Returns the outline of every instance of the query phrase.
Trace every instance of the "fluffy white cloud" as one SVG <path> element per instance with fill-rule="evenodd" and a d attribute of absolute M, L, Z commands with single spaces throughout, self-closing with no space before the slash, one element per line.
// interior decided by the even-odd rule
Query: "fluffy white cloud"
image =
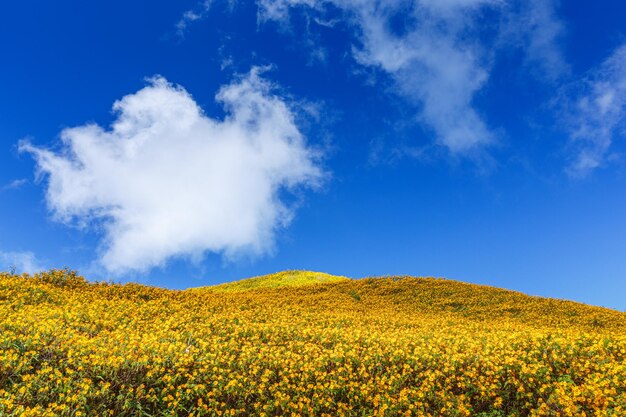
<path fill-rule="evenodd" d="M 626 43 L 616 49 L 601 65 L 591 71 L 583 78 L 563 89 L 558 100 L 564 114 L 564 121 L 573 146 L 577 149 L 575 158 L 567 171 L 574 176 L 583 176 L 604 163 L 613 140 L 618 136 L 624 134 L 623 130 L 626 124 Z"/>
<path fill-rule="evenodd" d="M 232 256 L 241 253 L 263 254 L 272 249 L 275 231 L 290 222 L 293 212 L 281 199 L 281 192 L 301 186 L 316 186 L 323 176 L 315 152 L 310 149 L 294 121 L 294 113 L 283 100 L 271 93 L 271 85 L 260 77 L 258 69 L 253 69 L 248 76 L 222 88 L 216 98 L 223 104 L 228 114 L 222 121 L 207 117 L 194 100 L 182 87 L 173 85 L 160 77 L 153 78 L 146 87 L 117 101 L 113 107 L 118 115 L 110 130 L 91 124 L 65 129 L 61 134 L 63 149 L 58 153 L 22 142 L 21 149 L 34 155 L 40 172 L 48 176 L 47 202 L 57 219 L 67 222 L 89 223 L 94 220 L 102 220 L 105 232 L 100 262 L 110 271 L 142 270 L 161 265 L 173 256 L 199 256 L 206 251 Z"/>
<path fill-rule="evenodd" d="M 23 273 L 25 272 L 31 274 L 45 270 L 45 269 L 33 253 L 28 251 L 23 252 L 7 251 L 0 251 L 0 269 L 6 271 L 13 269 L 17 273 Z"/>

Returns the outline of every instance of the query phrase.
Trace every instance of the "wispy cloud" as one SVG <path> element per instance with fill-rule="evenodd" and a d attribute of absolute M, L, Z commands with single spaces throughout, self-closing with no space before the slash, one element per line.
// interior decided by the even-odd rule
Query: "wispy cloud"
<path fill-rule="evenodd" d="M 525 67 L 537 71 L 540 76 L 550 81 L 555 81 L 569 73 L 570 69 L 568 64 L 563 55 L 560 43 L 566 32 L 564 23 L 557 16 L 557 9 L 559 2 L 555 0 L 530 0 L 526 1 L 508 3 L 504 10 L 500 33 L 503 48 L 521 49 L 524 54 Z"/>
<path fill-rule="evenodd" d="M 183 39 L 189 26 L 194 22 L 204 19 L 209 11 L 213 2 L 212 0 L 203 0 L 198 3 L 196 7 L 185 11 L 177 22 L 175 26 L 177 35 Z"/>
<path fill-rule="evenodd" d="M 438 142 L 454 153 L 465 152 L 475 147 L 492 142 L 494 136 L 485 122 L 472 105 L 473 96 L 485 83 L 488 76 L 487 61 L 480 45 L 460 39 L 461 33 L 470 29 L 470 23 L 457 21 L 458 13 L 471 13 L 484 2 L 465 2 L 460 6 L 438 4 L 410 11 L 415 22 L 400 35 L 391 32 L 389 20 L 402 10 L 395 9 L 371 8 L 359 10 L 363 47 L 354 51 L 357 61 L 363 64 L 377 67 L 392 75 L 401 94 L 423 106 L 418 118 L 434 131 Z"/>
<path fill-rule="evenodd" d="M 454 154 L 470 154 L 495 141 L 497 135 L 474 103 L 477 94 L 488 82 L 495 51 L 499 47 L 511 47 L 524 50 L 528 64 L 538 66 L 549 78 L 554 78 L 567 68 L 556 42 L 563 29 L 555 15 L 554 0 L 534 0 L 516 3 L 512 6 L 502 0 L 390 0 L 372 1 L 350 0 L 258 0 L 260 22 L 272 20 L 287 21 L 291 11 L 306 11 L 315 14 L 319 20 L 337 22 L 331 15 L 340 12 L 342 22 L 350 27 L 354 35 L 353 57 L 361 65 L 379 70 L 393 80 L 397 92 L 416 106 L 418 120 L 433 132 L 437 142 Z M 491 23 L 493 15 L 501 17 L 502 24 Z"/>
<path fill-rule="evenodd" d="M 256 0 L 259 10 L 258 18 L 260 22 L 275 21 L 282 22 L 287 21 L 293 8 L 298 7 L 305 7 L 311 9 L 318 9 L 319 11 L 323 11 L 326 4 L 332 4 L 334 1 L 306 0 Z"/>
<path fill-rule="evenodd" d="M 1 187 L 0 186 L 0 191 L 9 190 L 13 190 L 21 188 L 23 186 L 28 183 L 27 179 L 22 178 L 20 179 L 16 179 Z"/>
<path fill-rule="evenodd" d="M 46 269 L 31 251 L 0 251 L 0 268 L 6 271 L 13 270 L 17 273 L 28 273 L 30 274 L 42 271 Z"/>
<path fill-rule="evenodd" d="M 569 135 L 571 146 L 576 150 L 573 159 L 567 171 L 571 176 L 583 176 L 604 164 L 609 154 L 612 142 L 619 136 L 623 136 L 626 123 L 626 43 L 619 47 L 601 64 L 587 73 L 584 77 L 562 89 L 557 99 L 563 117 L 562 121 Z"/>
<path fill-rule="evenodd" d="M 66 222 L 90 223 L 94 220 L 103 222 L 105 231 L 100 262 L 110 271 L 119 273 L 130 270 L 144 271 L 177 256 L 199 257 L 206 251 L 221 253 L 228 257 L 243 253 L 260 255 L 272 250 L 276 230 L 289 224 L 294 210 L 282 199 L 285 190 L 316 186 L 323 177 L 316 153 L 306 145 L 304 137 L 294 122 L 295 114 L 285 101 L 272 93 L 272 85 L 261 77 L 257 67 L 246 76 L 220 89 L 217 100 L 223 104 L 228 114 L 222 121 L 207 117 L 186 90 L 159 77 L 153 78 L 145 88 L 114 103 L 117 117 L 110 130 L 91 124 L 62 130 L 63 151 L 57 153 L 23 142 L 20 148 L 36 157 L 39 171 L 48 176 L 47 203 L 57 219 Z"/>

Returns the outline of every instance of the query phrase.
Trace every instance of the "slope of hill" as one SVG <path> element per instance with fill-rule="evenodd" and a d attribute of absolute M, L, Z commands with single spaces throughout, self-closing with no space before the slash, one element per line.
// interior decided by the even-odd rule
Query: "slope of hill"
<path fill-rule="evenodd" d="M 626 415 L 626 313 L 565 301 L 529 297 L 516 292 L 440 279 L 400 277 L 353 280 L 316 273 L 288 272 L 223 286 L 174 291 L 139 285 L 90 284 L 69 271 L 54 271 L 30 277 L 0 274 L 0 415 L 41 416 L 180 416 L 403 416 L 539 416 Z"/>

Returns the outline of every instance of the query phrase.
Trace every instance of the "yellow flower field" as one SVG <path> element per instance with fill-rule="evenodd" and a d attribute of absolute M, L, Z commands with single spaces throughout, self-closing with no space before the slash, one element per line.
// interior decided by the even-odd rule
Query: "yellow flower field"
<path fill-rule="evenodd" d="M 482 416 L 626 416 L 626 313 L 564 301 L 529 297 L 519 293 L 441 279 L 400 277 L 353 280 L 306 272 L 290 272 L 224 286 L 175 291 L 133 284 L 89 283 L 67 270 L 55 270 L 34 276 L 0 273 L 0 416 Z"/>

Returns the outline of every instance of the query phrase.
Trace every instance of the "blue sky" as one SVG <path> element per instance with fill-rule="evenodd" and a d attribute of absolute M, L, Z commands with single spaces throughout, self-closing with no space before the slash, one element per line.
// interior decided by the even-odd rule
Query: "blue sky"
<path fill-rule="evenodd" d="M 123 1 L 83 2 L 62 0 L 55 2 L 4 2 L 0 7 L 0 267 L 29 271 L 67 266 L 95 279 L 133 280 L 174 289 L 205 285 L 288 269 L 309 269 L 356 277 L 403 274 L 442 277 L 518 290 L 535 295 L 564 298 L 626 310 L 626 173 L 624 162 L 626 111 L 626 4 L 607 0 L 597 2 L 541 0 L 377 0 Z"/>

